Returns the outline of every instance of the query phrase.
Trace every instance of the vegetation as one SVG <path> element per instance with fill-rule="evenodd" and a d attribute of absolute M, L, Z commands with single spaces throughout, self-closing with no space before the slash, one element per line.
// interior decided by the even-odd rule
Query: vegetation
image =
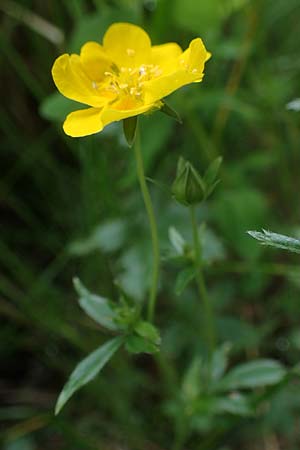
<path fill-rule="evenodd" d="M 0 107 L 1 144 L 0 313 L 1 378 L 0 437 L 3 450 L 126 450 L 297 450 L 300 444 L 299 423 L 300 404 L 299 201 L 300 134 L 299 121 L 299 55 L 297 38 L 300 19 L 299 0 L 183 0 L 1 0 L 0 44 L 2 82 L 0 86 L 3 101 Z M 213 57 L 206 63 L 203 83 L 185 86 L 168 97 L 164 112 L 180 116 L 182 124 L 159 111 L 138 118 L 143 161 L 158 227 L 160 250 L 159 288 L 154 312 L 148 301 L 153 263 L 148 221 L 138 181 L 134 148 L 128 148 L 121 123 L 112 123 L 100 133 L 78 139 L 65 136 L 61 127 L 66 114 L 77 108 L 57 92 L 50 75 L 53 62 L 62 52 L 77 53 L 86 41 L 100 41 L 109 24 L 120 21 L 138 24 L 148 32 L 154 44 L 177 42 L 185 49 L 193 38 L 200 36 Z M 76 366 L 66 390 L 58 396 Z M 127 123 L 125 130 L 130 141 L 132 133 Z"/>

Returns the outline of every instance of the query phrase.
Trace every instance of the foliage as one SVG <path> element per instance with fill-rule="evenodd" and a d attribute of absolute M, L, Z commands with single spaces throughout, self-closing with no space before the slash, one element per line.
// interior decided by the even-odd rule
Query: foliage
<path fill-rule="evenodd" d="M 299 449 L 300 438 L 297 426 L 300 409 L 299 366 L 299 254 L 271 249 L 247 235 L 247 230 L 278 229 L 283 235 L 267 232 L 254 232 L 261 242 L 281 247 L 298 243 L 299 231 L 299 90 L 299 65 L 297 39 L 300 17 L 299 0 L 242 0 L 210 1 L 137 0 L 1 1 L 0 51 L 2 104 L 0 108 L 1 143 L 0 306 L 1 316 L 1 442 L 3 450 L 72 449 L 163 449 L 250 450 L 268 448 Z M 185 47 L 196 36 L 201 36 L 213 56 L 207 63 L 203 83 L 185 87 L 170 96 L 165 112 L 178 111 L 182 124 L 159 112 L 140 118 L 141 141 L 146 172 L 158 222 L 163 267 L 154 328 L 145 318 L 145 300 L 149 288 L 152 261 L 148 227 L 138 186 L 133 151 L 127 147 L 121 124 L 113 124 L 98 135 L 76 140 L 64 136 L 60 124 L 67 113 L 74 110 L 74 102 L 57 95 L 49 72 L 56 57 L 64 52 L 78 52 L 83 42 L 102 39 L 103 32 L 115 21 L 129 21 L 145 28 L 155 44 L 174 41 Z M 208 371 L 204 311 L 196 289 L 195 249 L 188 210 L 172 198 L 171 186 L 175 178 L 177 162 L 181 154 L 201 175 L 221 155 L 223 159 L 215 191 L 197 210 L 198 234 L 202 249 L 203 271 L 214 310 L 217 340 Z M 71 374 L 64 399 L 81 386 L 57 417 L 53 414 L 58 394 Z M 87 361 L 94 370 L 85 371 Z"/>
<path fill-rule="evenodd" d="M 300 240 L 292 238 L 291 237 L 275 233 L 269 231 L 263 230 L 262 232 L 252 231 L 248 231 L 248 234 L 259 241 L 264 245 L 268 245 L 274 247 L 290 251 L 291 252 L 300 253 Z"/>

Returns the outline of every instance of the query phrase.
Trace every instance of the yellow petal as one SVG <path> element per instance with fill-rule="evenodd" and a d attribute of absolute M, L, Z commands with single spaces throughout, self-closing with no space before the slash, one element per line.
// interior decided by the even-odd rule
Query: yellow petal
<path fill-rule="evenodd" d="M 144 87 L 144 99 L 145 103 L 154 102 L 167 96 L 171 93 L 183 86 L 191 83 L 197 81 L 197 77 L 196 77 L 183 69 L 180 69 L 172 73 L 165 76 L 159 77 L 148 82 L 145 82 Z"/>
<path fill-rule="evenodd" d="M 103 48 L 100 44 L 90 41 L 92 42 L 88 42 L 81 48 L 80 57 L 84 71 L 85 71 L 91 80 L 102 81 L 104 77 L 104 73 L 110 69 L 112 62 L 108 57 Z"/>
<path fill-rule="evenodd" d="M 172 70 L 156 78 L 144 83 L 144 88 L 145 92 L 144 99 L 145 103 L 154 102 L 165 97 L 182 86 L 195 82 L 200 82 L 204 75 L 203 71 L 205 62 L 211 56 L 206 50 L 200 38 L 192 40 L 188 49 L 182 53 L 174 64 L 173 72 Z"/>
<path fill-rule="evenodd" d="M 102 110 L 101 119 L 104 127 L 110 123 L 122 120 L 126 118 L 132 117 L 137 115 L 142 114 L 152 109 L 155 105 L 151 104 L 152 105 L 144 105 L 130 109 L 117 109 L 118 107 L 123 105 L 118 104 L 114 104 L 114 109 L 110 108 L 106 108 Z"/>
<path fill-rule="evenodd" d="M 182 49 L 178 44 L 174 43 L 168 43 L 161 45 L 153 46 L 151 49 L 151 63 L 156 66 L 157 66 L 162 70 L 164 74 L 174 71 L 174 66 L 177 66 L 178 62 L 178 59 L 182 53 Z"/>
<path fill-rule="evenodd" d="M 79 55 L 72 55 L 64 54 L 57 58 L 52 68 L 52 73 L 53 79 L 58 89 L 64 96 L 76 101 L 95 107 L 101 107 L 108 102 L 106 97 L 100 95 L 97 90 L 97 86 L 95 84 L 87 75 L 84 71 L 82 65 Z"/>
<path fill-rule="evenodd" d="M 66 119 L 63 125 L 64 132 L 68 135 L 72 137 L 80 137 L 93 134 L 99 132 L 103 129 L 103 125 L 101 119 L 102 109 L 94 108 L 90 108 L 86 109 L 78 110 L 69 114 Z"/>
<path fill-rule="evenodd" d="M 209 59 L 211 55 L 206 49 L 201 39 L 197 38 L 192 40 L 190 44 L 188 49 L 184 52 L 180 58 L 180 63 L 189 71 L 193 71 L 193 72 L 197 71 L 201 74 L 203 71 L 205 62 Z"/>
<path fill-rule="evenodd" d="M 147 64 L 149 62 L 151 47 L 151 42 L 147 33 L 141 28 L 135 25 L 128 23 L 115 23 L 109 27 L 104 36 L 103 41 L 103 48 L 110 58 L 115 62 L 118 67 L 137 67 L 143 64 Z"/>

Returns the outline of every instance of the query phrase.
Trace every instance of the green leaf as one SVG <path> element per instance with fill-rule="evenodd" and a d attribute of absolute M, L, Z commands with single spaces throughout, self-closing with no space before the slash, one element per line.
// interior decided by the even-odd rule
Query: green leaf
<path fill-rule="evenodd" d="M 119 250 L 126 240 L 126 231 L 127 223 L 122 219 L 115 219 L 113 220 L 106 221 L 95 227 L 87 237 L 73 241 L 69 246 L 69 252 L 73 255 L 79 256 L 86 255 L 95 251 L 99 250 L 105 253 L 113 252 Z"/>
<path fill-rule="evenodd" d="M 188 267 L 179 272 L 179 273 L 176 278 L 175 285 L 175 291 L 176 295 L 181 295 L 184 290 L 187 286 L 195 277 L 195 271 L 194 267 Z"/>
<path fill-rule="evenodd" d="M 134 117 L 130 117 L 123 120 L 123 127 L 124 135 L 129 146 L 130 147 L 132 147 L 136 137 L 138 118 L 137 116 L 132 116 Z"/>
<path fill-rule="evenodd" d="M 235 393 L 228 396 L 216 399 L 216 402 L 214 406 L 214 411 L 218 413 L 228 413 L 240 416 L 248 416 L 253 414 L 253 409 L 248 398 L 243 395 L 239 393 Z"/>
<path fill-rule="evenodd" d="M 176 251 L 179 255 L 183 255 L 185 250 L 186 244 L 186 242 L 182 236 L 175 227 L 171 226 L 168 233 L 169 235 L 169 239 L 172 245 Z"/>
<path fill-rule="evenodd" d="M 203 387 L 202 375 L 203 371 L 203 366 L 202 361 L 197 355 L 193 360 L 188 368 L 185 373 L 182 384 L 182 392 L 184 399 L 188 402 L 195 400 L 200 394 Z"/>
<path fill-rule="evenodd" d="M 99 373 L 106 363 L 110 360 L 113 355 L 120 347 L 124 341 L 124 338 L 119 336 L 108 341 L 93 352 L 78 364 L 68 380 L 58 398 L 55 409 L 55 416 L 59 413 L 65 404 L 76 391 L 89 382 Z"/>
<path fill-rule="evenodd" d="M 131 335 L 126 338 L 125 346 L 126 350 L 130 353 L 136 354 L 141 353 L 147 353 L 151 354 L 153 353 L 157 353 L 159 350 L 158 346 L 152 342 L 151 342 L 140 336 L 135 335 Z"/>
<path fill-rule="evenodd" d="M 215 381 L 220 380 L 223 375 L 224 374 L 228 364 L 228 355 L 230 348 L 231 347 L 229 343 L 225 343 L 220 347 L 215 350 L 212 356 L 211 367 L 211 376 L 213 381 Z"/>
<path fill-rule="evenodd" d="M 292 238 L 288 236 L 275 233 L 268 231 L 263 229 L 262 232 L 254 231 L 246 231 L 250 236 L 260 241 L 262 245 L 272 246 L 273 247 L 290 251 L 296 253 L 300 254 L 300 240 L 298 239 Z"/>
<path fill-rule="evenodd" d="M 159 332 L 157 328 L 149 322 L 145 321 L 139 321 L 134 328 L 134 331 L 141 337 L 142 337 L 147 340 L 156 345 L 160 345 L 161 341 L 160 333 Z"/>
<path fill-rule="evenodd" d="M 217 387 L 218 390 L 231 390 L 243 388 L 253 388 L 277 384 L 286 376 L 286 369 L 277 361 L 269 359 L 259 359 L 261 360 L 256 360 L 239 365 L 232 369 L 220 382 Z"/>
<path fill-rule="evenodd" d="M 73 111 L 85 108 L 86 107 L 76 102 L 66 98 L 58 92 L 55 92 L 47 97 L 41 104 L 39 111 L 41 116 L 46 119 L 52 121 L 56 122 L 63 121 L 69 113 Z"/>
<path fill-rule="evenodd" d="M 74 278 L 73 282 L 76 290 L 79 296 L 79 303 L 81 307 L 86 313 L 90 317 L 102 326 L 110 330 L 115 331 L 121 330 L 115 321 L 117 315 L 110 305 L 108 299 L 99 296 L 91 293 L 92 292 L 88 291 L 78 278 Z"/>
<path fill-rule="evenodd" d="M 163 106 L 158 110 L 161 112 L 165 114 L 174 119 L 181 124 L 183 123 L 182 120 L 177 112 L 164 101 L 163 102 Z"/>
<path fill-rule="evenodd" d="M 207 227 L 203 229 L 200 228 L 199 232 L 202 245 L 202 257 L 204 262 L 210 264 L 214 262 L 219 261 L 225 259 L 226 254 L 224 246 L 222 242 L 218 236 L 212 230 Z"/>
<path fill-rule="evenodd" d="M 291 101 L 287 103 L 286 108 L 289 110 L 295 111 L 299 112 L 300 110 L 300 98 L 296 98 Z"/>

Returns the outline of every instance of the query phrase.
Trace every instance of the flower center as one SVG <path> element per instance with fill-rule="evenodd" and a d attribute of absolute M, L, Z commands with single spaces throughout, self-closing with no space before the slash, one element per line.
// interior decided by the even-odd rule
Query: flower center
<path fill-rule="evenodd" d="M 113 66 L 110 71 L 104 72 L 105 80 L 106 90 L 115 94 L 118 98 L 121 97 L 128 96 L 133 99 L 142 101 L 143 93 L 143 87 L 145 82 L 157 77 L 161 75 L 162 71 L 159 66 L 151 64 L 143 64 L 140 66 L 135 68 L 125 67 L 120 68 Z"/>

